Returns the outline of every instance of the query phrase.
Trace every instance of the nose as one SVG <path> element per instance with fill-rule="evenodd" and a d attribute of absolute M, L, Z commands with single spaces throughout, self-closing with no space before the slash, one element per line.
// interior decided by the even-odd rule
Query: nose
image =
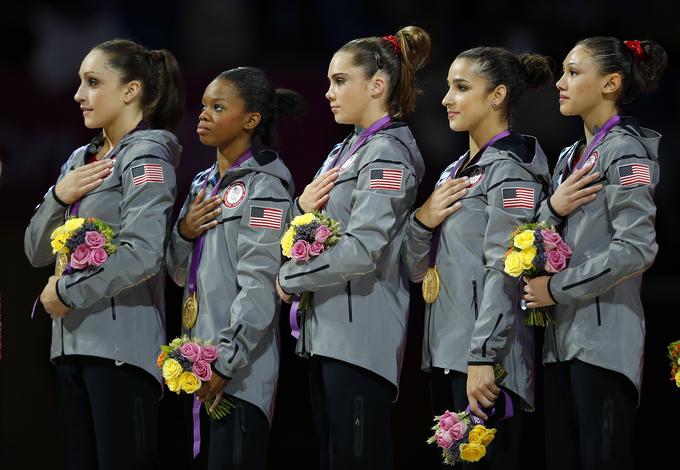
<path fill-rule="evenodd" d="M 207 121 L 208 119 L 207 112 L 207 108 L 204 108 L 199 115 L 199 121 Z"/>
<path fill-rule="evenodd" d="M 563 73 L 560 78 L 555 84 L 558 90 L 564 90 L 564 84 L 565 74 Z"/>
<path fill-rule="evenodd" d="M 335 95 L 333 91 L 331 86 L 330 85 L 326 93 L 325 94 L 326 99 L 330 101 L 332 101 L 335 99 Z"/>
<path fill-rule="evenodd" d="M 74 100 L 77 102 L 82 104 L 85 101 L 82 92 L 83 84 L 81 83 L 77 89 L 75 94 L 74 96 Z"/>
<path fill-rule="evenodd" d="M 450 87 L 449 89 L 443 98 L 441 104 L 445 107 L 447 107 L 452 104 L 453 99 L 452 98 L 452 93 Z"/>

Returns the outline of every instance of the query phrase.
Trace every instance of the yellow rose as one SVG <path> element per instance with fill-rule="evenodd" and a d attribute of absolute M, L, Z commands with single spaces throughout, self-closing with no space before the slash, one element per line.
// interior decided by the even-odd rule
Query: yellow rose
<path fill-rule="evenodd" d="M 465 443 L 460 445 L 460 457 L 463 461 L 472 462 L 476 462 L 486 455 L 486 448 L 482 444 L 478 443 Z"/>
<path fill-rule="evenodd" d="M 80 228 L 83 224 L 85 220 L 84 218 L 71 218 L 66 221 L 64 225 L 65 230 L 69 232 L 72 232 Z"/>
<path fill-rule="evenodd" d="M 486 429 L 482 437 L 482 441 L 481 444 L 486 447 L 494 440 L 496 432 L 496 431 L 495 427 L 491 429 Z"/>
<path fill-rule="evenodd" d="M 196 375 L 192 372 L 184 372 L 180 375 L 179 380 L 180 386 L 183 391 L 189 394 L 193 393 L 198 390 L 201 386 L 201 382 Z"/>
<path fill-rule="evenodd" d="M 307 213 L 302 215 L 295 217 L 291 223 L 291 225 L 296 226 L 306 225 L 316 219 L 313 213 Z"/>
<path fill-rule="evenodd" d="M 67 235 L 61 235 L 51 240 L 51 245 L 53 250 L 53 254 L 61 253 L 65 254 L 69 254 L 68 248 L 65 243 L 67 238 Z"/>
<path fill-rule="evenodd" d="M 518 253 L 513 251 L 506 256 L 504 268 L 505 272 L 509 275 L 513 277 L 518 277 L 522 274 L 523 270 L 522 262 L 519 251 Z"/>
<path fill-rule="evenodd" d="M 675 375 L 675 379 L 677 387 L 680 387 L 680 370 L 678 370 Z"/>
<path fill-rule="evenodd" d="M 291 257 L 291 250 L 293 246 L 294 237 L 295 233 L 295 229 L 291 226 L 284 235 L 281 241 L 282 251 L 283 255 L 287 257 Z"/>
<path fill-rule="evenodd" d="M 54 230 L 50 236 L 50 239 L 54 239 L 62 235 L 66 235 L 69 233 L 68 232 L 63 224 Z"/>
<path fill-rule="evenodd" d="M 528 248 L 522 249 L 519 253 L 520 258 L 522 266 L 522 268 L 527 270 L 532 268 L 532 260 L 536 257 L 537 251 L 536 246 L 531 246 Z"/>
<path fill-rule="evenodd" d="M 524 230 L 519 234 L 515 236 L 513 242 L 514 246 L 522 250 L 528 248 L 534 244 L 534 230 Z"/>
<path fill-rule="evenodd" d="M 162 370 L 162 374 L 165 379 L 169 381 L 171 379 L 178 378 L 182 372 L 182 367 L 179 362 L 174 359 L 167 359 L 163 364 Z"/>
<path fill-rule="evenodd" d="M 166 379 L 166 386 L 167 384 L 169 390 L 173 392 L 180 393 L 180 381 L 179 377 L 177 377 L 170 379 Z"/>
<path fill-rule="evenodd" d="M 475 425 L 471 431 L 470 431 L 468 439 L 470 443 L 475 443 L 479 444 L 482 442 L 482 438 L 485 432 L 486 432 L 486 428 L 482 425 Z"/>

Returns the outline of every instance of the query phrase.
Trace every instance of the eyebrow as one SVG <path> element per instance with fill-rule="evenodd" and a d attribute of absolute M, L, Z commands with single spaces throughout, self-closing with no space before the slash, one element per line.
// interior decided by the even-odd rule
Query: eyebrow
<path fill-rule="evenodd" d="M 345 77 L 350 76 L 346 73 L 342 72 L 339 72 L 334 74 L 330 77 L 332 78 Z"/>
<path fill-rule="evenodd" d="M 457 78 L 450 81 L 450 83 L 454 84 L 467 83 L 471 83 L 471 82 L 465 79 L 459 78 Z"/>

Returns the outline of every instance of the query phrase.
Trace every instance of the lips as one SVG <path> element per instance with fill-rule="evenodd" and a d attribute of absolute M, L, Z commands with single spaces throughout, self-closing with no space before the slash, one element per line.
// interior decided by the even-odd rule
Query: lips
<path fill-rule="evenodd" d="M 458 112 L 447 110 L 447 117 L 450 119 L 460 114 L 459 112 Z"/>
<path fill-rule="evenodd" d="M 211 131 L 210 130 L 207 126 L 202 125 L 198 125 L 200 126 L 197 126 L 197 133 L 200 134 L 205 134 Z"/>
<path fill-rule="evenodd" d="M 339 111 L 340 107 L 338 106 L 331 106 L 331 108 L 330 106 L 331 112 L 335 113 Z"/>
<path fill-rule="evenodd" d="M 569 99 L 566 95 L 560 94 L 559 97 L 559 101 L 561 102 Z"/>

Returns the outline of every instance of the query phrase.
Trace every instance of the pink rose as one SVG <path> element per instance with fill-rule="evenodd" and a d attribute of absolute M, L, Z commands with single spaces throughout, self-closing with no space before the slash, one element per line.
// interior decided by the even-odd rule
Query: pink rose
<path fill-rule="evenodd" d="M 560 239 L 557 245 L 557 250 L 566 258 L 571 258 L 572 254 L 572 251 L 568 244 L 561 239 Z"/>
<path fill-rule="evenodd" d="M 557 249 L 552 251 L 547 252 L 547 258 L 545 266 L 546 271 L 552 273 L 556 273 L 562 271 L 566 266 L 566 259 L 560 251 Z"/>
<path fill-rule="evenodd" d="M 73 269 L 81 269 L 85 268 L 89 266 L 90 254 L 90 249 L 83 243 L 78 246 L 74 251 L 71 256 L 70 264 Z"/>
<path fill-rule="evenodd" d="M 439 422 L 440 428 L 447 431 L 456 423 L 460 421 L 458 415 L 447 410 L 440 418 Z"/>
<path fill-rule="evenodd" d="M 217 357 L 217 352 L 218 350 L 216 346 L 210 345 L 208 346 L 204 346 L 201 351 L 200 355 L 200 359 L 208 363 L 211 363 L 215 361 Z"/>
<path fill-rule="evenodd" d="M 550 251 L 556 248 L 558 243 L 561 239 L 560 235 L 554 231 L 546 230 L 541 230 L 541 235 L 543 238 L 543 244 L 545 251 Z"/>
<path fill-rule="evenodd" d="M 325 242 L 331 235 L 332 234 L 330 230 L 327 226 L 323 225 L 322 225 L 317 228 L 317 229 L 315 233 L 315 240 L 316 242 L 325 243 Z"/>
<path fill-rule="evenodd" d="M 88 247 L 93 248 L 102 248 L 105 244 L 106 241 L 104 236 L 100 233 L 96 231 L 86 231 L 85 236 L 85 243 Z"/>
<path fill-rule="evenodd" d="M 212 376 L 212 372 L 210 364 L 207 362 L 199 359 L 194 362 L 192 366 L 192 370 L 201 381 L 209 381 Z"/>
<path fill-rule="evenodd" d="M 298 240 L 293 246 L 291 252 L 292 258 L 298 261 L 308 261 L 310 256 L 309 250 L 310 246 L 308 242 L 304 240 Z"/>
<path fill-rule="evenodd" d="M 310 256 L 317 256 L 322 252 L 324 251 L 324 246 L 323 242 L 315 241 L 310 246 L 309 252 Z"/>
<path fill-rule="evenodd" d="M 100 266 L 108 259 L 108 254 L 104 248 L 98 247 L 100 248 L 92 248 L 90 251 L 89 261 L 91 265 Z"/>
<path fill-rule="evenodd" d="M 439 424 L 441 429 L 447 432 L 451 438 L 455 441 L 460 440 L 464 436 L 467 429 L 467 426 L 465 422 L 460 420 L 457 414 L 451 412 L 447 410 L 440 418 Z"/>
<path fill-rule="evenodd" d="M 199 359 L 201 351 L 200 347 L 194 343 L 185 343 L 179 347 L 182 356 L 190 362 L 194 362 Z"/>
<path fill-rule="evenodd" d="M 455 441 L 448 431 L 442 430 L 444 429 L 439 429 L 435 435 L 437 442 L 440 447 L 444 449 L 448 449 L 452 446 Z"/>

